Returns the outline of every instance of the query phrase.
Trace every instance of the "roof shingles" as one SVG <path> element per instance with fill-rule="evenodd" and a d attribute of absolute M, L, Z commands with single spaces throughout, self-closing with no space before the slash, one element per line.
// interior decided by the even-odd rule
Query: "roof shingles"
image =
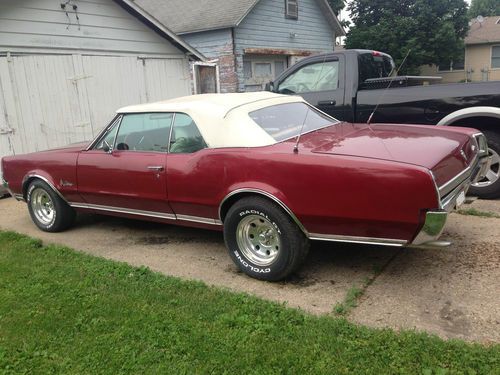
<path fill-rule="evenodd" d="M 260 0 L 167 0 L 134 0 L 138 5 L 147 10 L 152 14 L 161 22 L 179 34 L 191 32 L 210 30 L 236 26 L 240 21 L 253 7 Z"/>
<path fill-rule="evenodd" d="M 484 17 L 484 22 L 479 22 L 475 19 L 471 21 L 473 22 L 471 25 L 467 36 L 465 39 L 465 45 L 478 44 L 483 44 L 500 42 L 500 24 L 499 22 L 500 16 L 492 16 L 490 17 Z"/>

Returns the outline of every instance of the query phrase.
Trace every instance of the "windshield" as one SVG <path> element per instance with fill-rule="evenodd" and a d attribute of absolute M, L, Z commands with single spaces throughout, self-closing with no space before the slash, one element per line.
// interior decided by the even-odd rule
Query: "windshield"
<path fill-rule="evenodd" d="M 368 79 L 389 77 L 395 74 L 395 65 L 391 57 L 387 55 L 379 53 L 373 52 L 367 52 L 359 55 L 359 84 L 361 84 Z"/>
<path fill-rule="evenodd" d="M 277 141 L 281 141 L 315 130 L 331 125 L 339 121 L 321 112 L 302 102 L 290 103 L 275 105 L 260 109 L 249 113 L 250 118 Z"/>

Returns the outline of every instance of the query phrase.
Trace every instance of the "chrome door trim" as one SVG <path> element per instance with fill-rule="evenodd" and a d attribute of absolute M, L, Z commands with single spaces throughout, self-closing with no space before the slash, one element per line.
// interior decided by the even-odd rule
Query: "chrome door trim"
<path fill-rule="evenodd" d="M 176 214 L 177 220 L 179 220 L 193 222 L 206 224 L 215 225 L 222 225 L 222 223 L 220 220 L 209 218 L 195 216 L 187 215 L 182 215 L 178 214 L 177 216 Z"/>
<path fill-rule="evenodd" d="M 158 212 L 149 211 L 134 209 L 115 207 L 102 205 L 98 205 L 85 203 L 75 203 L 71 202 L 73 203 L 69 203 L 70 206 L 76 208 L 90 209 L 94 210 L 112 212 L 143 216 L 176 220 L 176 215 L 174 214 Z"/>
<path fill-rule="evenodd" d="M 219 205 L 218 211 L 219 219 L 223 223 L 222 216 L 222 207 L 225 202 L 232 196 L 241 193 L 254 193 L 266 196 L 275 202 L 282 207 L 297 225 L 306 236 L 309 237 L 309 234 L 306 229 L 292 211 L 292 210 L 287 207 L 282 201 L 270 193 L 263 190 L 252 188 L 241 188 L 233 191 L 227 194 L 223 199 Z"/>
<path fill-rule="evenodd" d="M 101 205 L 90 204 L 86 203 L 77 203 L 73 202 L 68 204 L 74 208 L 90 209 L 93 210 L 127 214 L 149 217 L 159 218 L 173 220 L 177 220 L 186 221 L 219 226 L 223 224 L 221 221 L 216 219 L 210 218 L 187 215 L 178 215 L 169 213 L 165 213 L 159 212 L 125 208 Z"/>
<path fill-rule="evenodd" d="M 310 240 L 316 240 L 338 242 L 356 243 L 363 244 L 367 244 L 387 246 L 391 246 L 400 247 L 406 245 L 409 241 L 398 239 L 377 238 L 369 237 L 350 236 L 342 235 L 331 235 L 325 234 L 311 233 L 309 237 Z"/>

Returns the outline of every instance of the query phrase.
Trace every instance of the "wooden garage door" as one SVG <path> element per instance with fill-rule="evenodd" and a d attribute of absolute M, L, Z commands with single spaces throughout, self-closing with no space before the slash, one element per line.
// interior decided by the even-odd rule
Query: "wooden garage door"
<path fill-rule="evenodd" d="M 187 60 L 180 58 L 165 58 L 145 59 L 134 57 L 112 56 L 50 55 L 0 57 L 0 156 L 37 151 L 91 139 L 106 125 L 118 108 L 127 105 L 171 98 L 190 94 L 190 79 Z"/>

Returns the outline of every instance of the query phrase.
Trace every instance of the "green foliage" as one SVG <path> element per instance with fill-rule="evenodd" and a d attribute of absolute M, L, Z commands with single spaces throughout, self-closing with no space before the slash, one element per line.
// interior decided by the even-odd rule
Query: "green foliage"
<path fill-rule="evenodd" d="M 467 209 L 460 209 L 456 212 L 462 215 L 468 215 L 481 217 L 490 218 L 500 218 L 500 215 L 496 213 L 492 212 L 485 211 L 481 211 L 474 208 L 471 208 Z"/>
<path fill-rule="evenodd" d="M 361 48 L 378 50 L 391 54 L 399 67 L 405 55 L 411 50 L 410 55 L 400 73 L 413 74 L 418 74 L 420 65 L 437 63 L 457 59 L 463 54 L 463 41 L 468 29 L 467 5 L 464 0 L 404 0 L 400 1 L 378 0 L 354 0 L 348 5 L 354 25 L 350 30 L 346 39 L 346 48 Z"/>
<path fill-rule="evenodd" d="M 345 8 L 346 4 L 346 0 L 327 0 L 328 3 L 335 14 L 337 16 L 339 16 L 340 12 L 341 11 Z M 339 20 L 340 24 L 345 28 L 349 26 L 350 22 L 347 20 Z"/>
<path fill-rule="evenodd" d="M 167 277 L 143 268 L 93 257 L 58 246 L 42 246 L 40 242 L 14 233 L 0 232 L 0 374 L 66 374 L 406 374 L 490 374 L 500 369 L 500 346 L 485 347 L 457 341 L 446 341 L 421 333 L 371 329 L 354 325 L 343 319 L 313 316 L 244 294 L 236 294 L 196 282 Z"/>
<path fill-rule="evenodd" d="M 471 5 L 469 9 L 468 16 L 470 18 L 475 18 L 480 15 L 484 17 L 489 16 L 500 16 L 500 0 L 472 0 Z"/>

